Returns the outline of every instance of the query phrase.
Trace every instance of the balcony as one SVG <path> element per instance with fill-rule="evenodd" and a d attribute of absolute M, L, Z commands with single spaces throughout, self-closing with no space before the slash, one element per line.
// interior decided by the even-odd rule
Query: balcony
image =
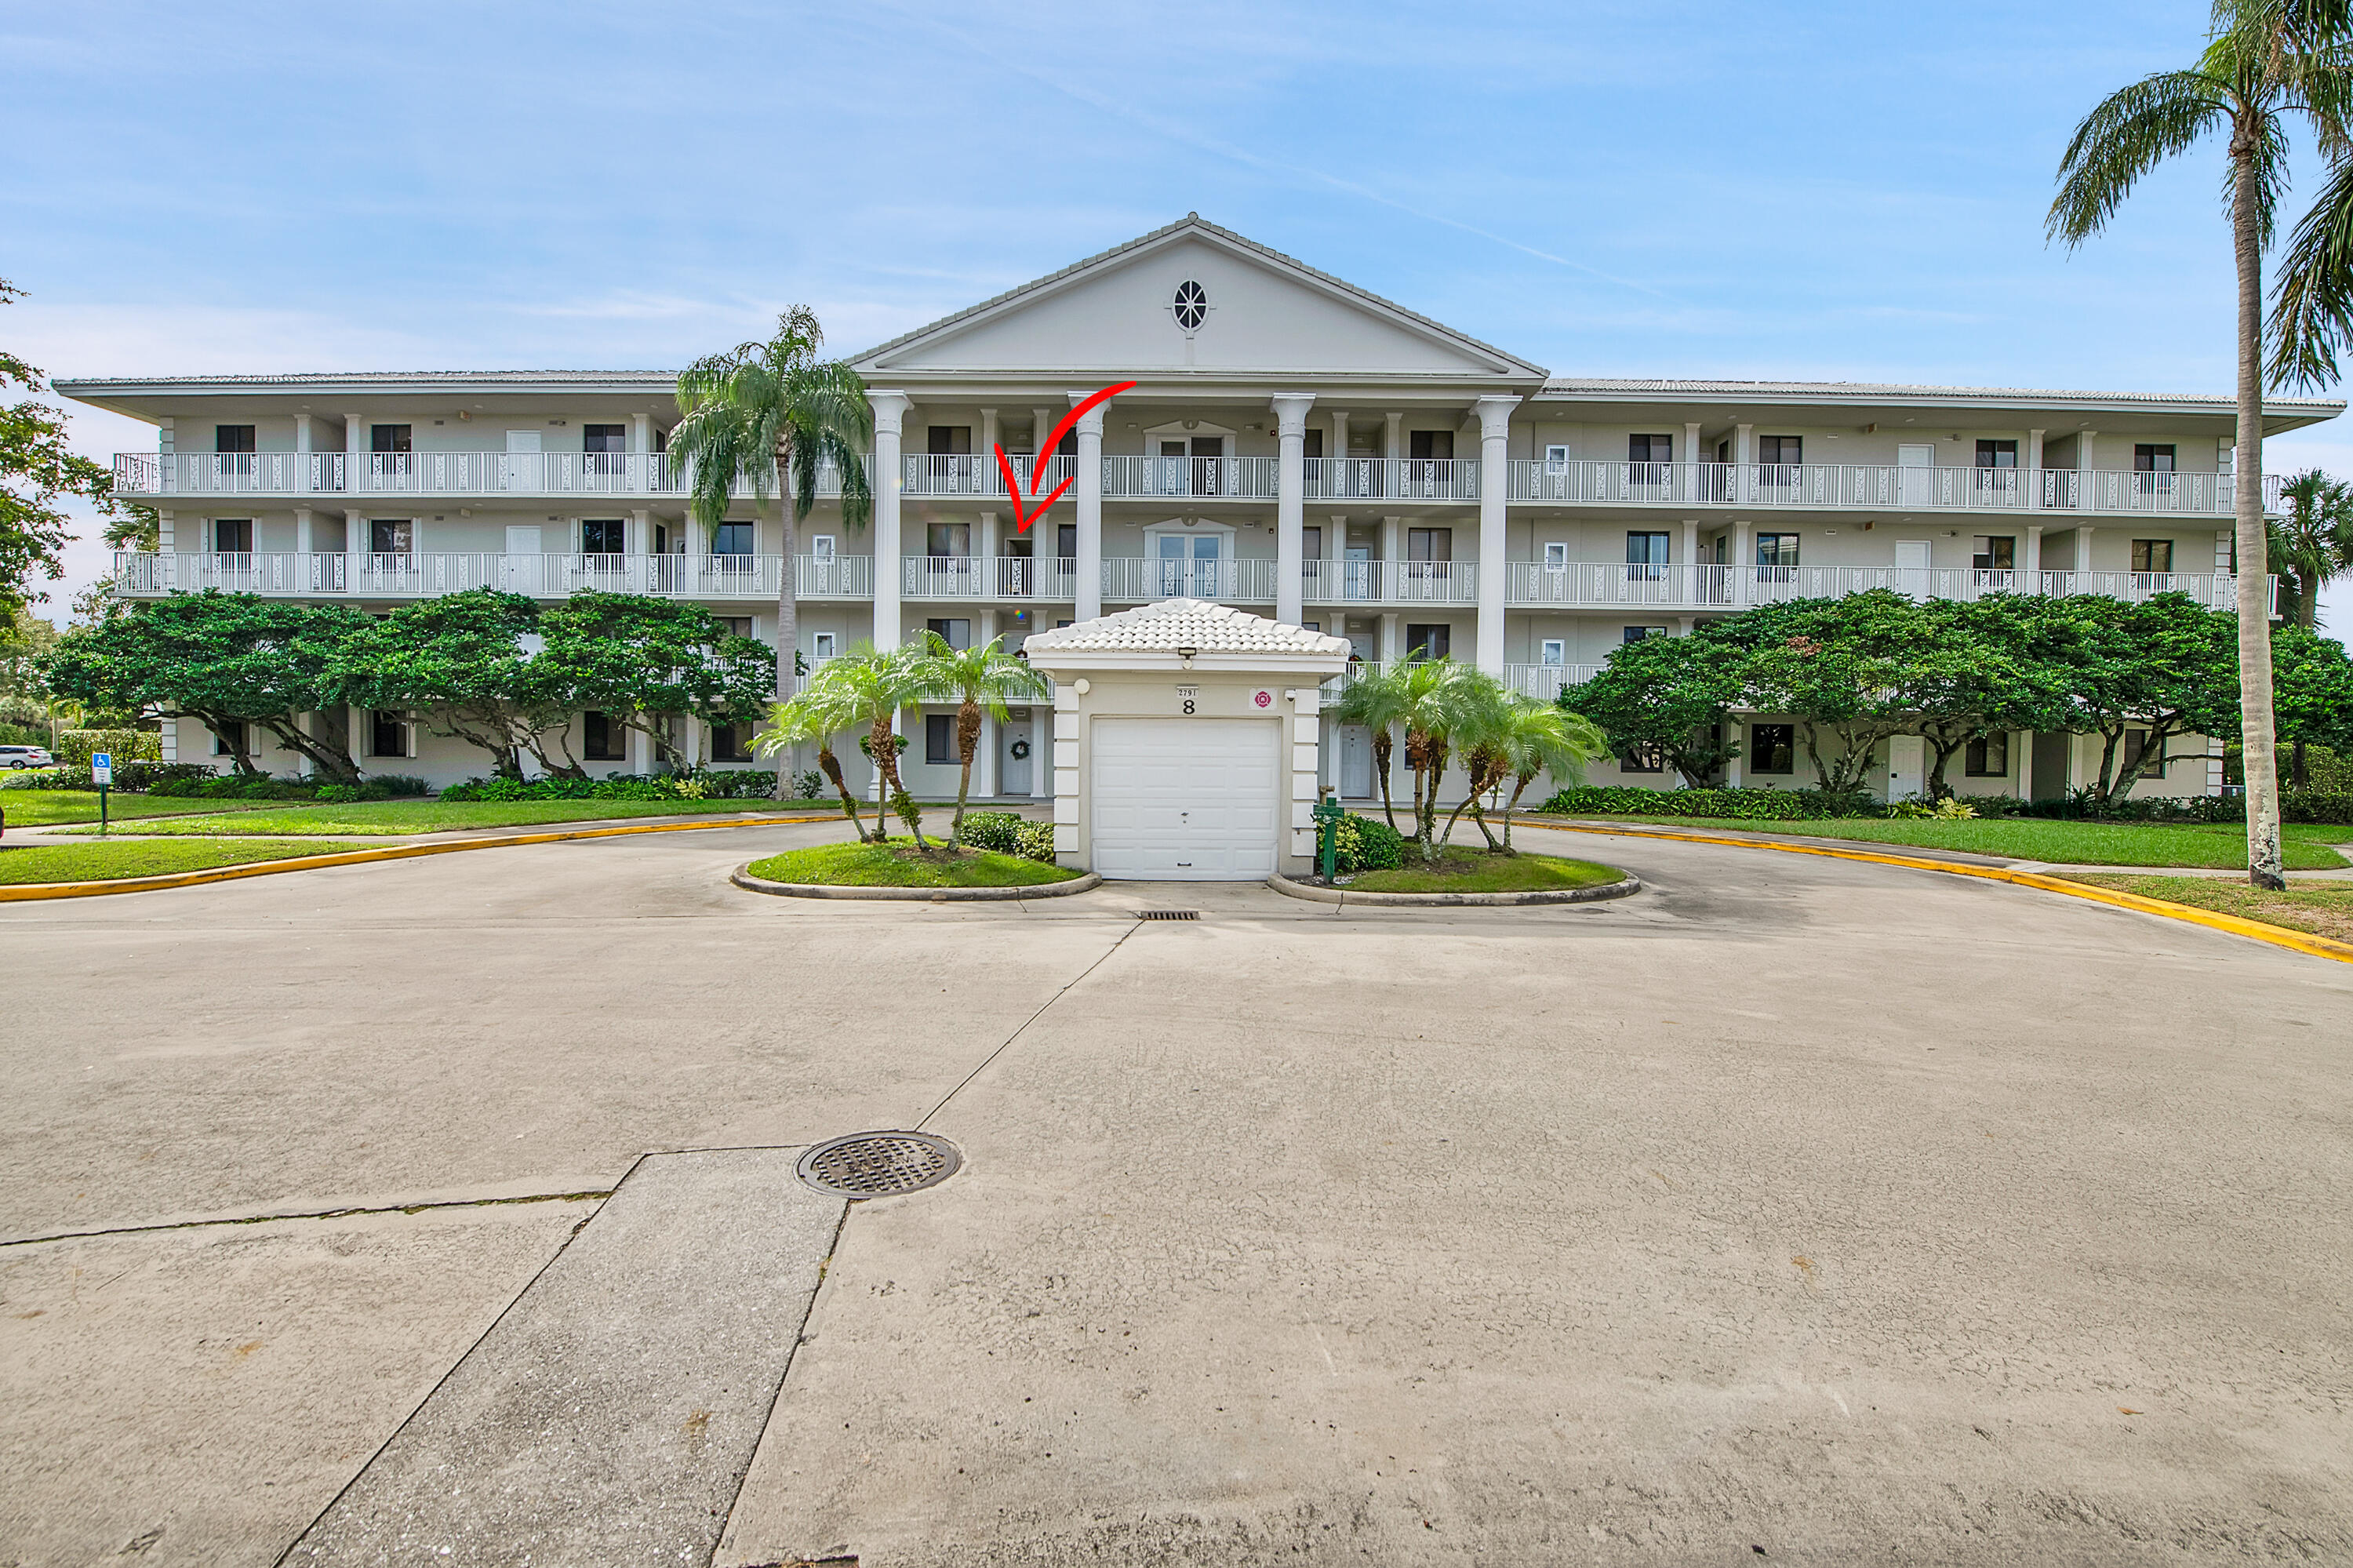
<path fill-rule="evenodd" d="M 1475 503 L 1480 497 L 1479 463 L 1476 460 L 1390 460 L 1368 458 L 1308 459 L 1304 461 L 1304 495 L 1314 501 L 1355 500 L 1369 501 Z"/>
<path fill-rule="evenodd" d="M 1471 563 L 1367 560 L 1310 560 L 1303 563 L 1303 601 L 1318 605 L 1388 604 L 1476 605 L 1476 567 Z"/>
<path fill-rule="evenodd" d="M 1907 512 L 1912 511 L 2153 514 L 2228 518 L 2233 505 L 2231 476 L 2208 473 L 1826 464 L 1756 464 L 1514 461 L 1510 466 L 1510 498 L 1513 502 L 1556 504 Z M 2265 474 L 2266 509 L 2279 504 L 2280 475 Z"/>
<path fill-rule="evenodd" d="M 1725 612 L 1757 604 L 1799 599 L 1833 598 L 1875 589 L 1889 589 L 1918 599 L 1970 600 L 2000 593 L 2054 595 L 2099 594 L 2136 602 L 2164 593 L 2183 593 L 2208 609 L 2229 611 L 2235 608 L 2236 578 L 2227 574 L 2046 571 L 2037 572 L 1882 567 L 1752 567 L 1571 563 L 1558 567 L 1520 561 L 1510 566 L 1505 602 L 1510 609 L 1615 608 Z"/>
<path fill-rule="evenodd" d="M 150 503 L 172 497 L 444 497 L 458 498 L 606 496 L 684 497 L 684 473 L 663 453 L 420 451 L 380 454 L 332 451 L 304 453 L 118 453 L 114 461 L 114 493 Z M 820 467 L 817 493 L 828 497 L 839 494 L 839 471 Z M 750 497 L 753 486 L 738 484 L 736 494 Z"/>

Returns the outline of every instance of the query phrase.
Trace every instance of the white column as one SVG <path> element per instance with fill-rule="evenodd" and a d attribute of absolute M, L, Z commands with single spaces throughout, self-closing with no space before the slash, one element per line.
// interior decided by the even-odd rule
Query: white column
<path fill-rule="evenodd" d="M 1683 586 L 1679 597 L 1688 601 L 1695 601 L 1701 597 L 1701 584 L 1697 575 L 1699 560 L 1699 519 L 1692 518 L 1683 520 L 1683 547 L 1681 567 Z"/>
<path fill-rule="evenodd" d="M 1381 614 L 1377 660 L 1386 666 L 1396 663 L 1401 656 L 1401 616 L 1399 612 L 1386 611 Z"/>
<path fill-rule="evenodd" d="M 1307 414 L 1314 402 L 1314 394 L 1278 394 L 1270 400 L 1277 418 L 1279 437 L 1276 620 L 1296 625 L 1302 618 L 1303 563 L 1303 439 Z M 1345 441 L 1345 415 L 1335 415 L 1335 425 Z"/>
<path fill-rule="evenodd" d="M 297 566 L 298 580 L 306 581 L 309 566 L 309 558 L 312 553 L 312 509 L 308 506 L 298 506 L 295 510 L 295 549 L 298 559 Z"/>
<path fill-rule="evenodd" d="M 1734 456 L 1736 466 L 1735 495 L 1737 500 L 1745 503 L 1754 500 L 1754 424 L 1737 424 L 1736 428 L 1736 444 Z"/>
<path fill-rule="evenodd" d="M 648 460 L 651 450 L 651 416 L 646 412 L 632 415 L 628 489 L 642 493 L 652 488 L 651 464 Z M 631 553 L 646 553 L 642 546 Z"/>
<path fill-rule="evenodd" d="M 1755 578 L 1750 535 L 1751 524 L 1747 519 L 1735 521 L 1734 547 L 1732 563 L 1733 600 L 1736 606 L 1746 606 L 1750 602 Z"/>
<path fill-rule="evenodd" d="M 312 416 L 308 413 L 297 413 L 295 417 L 295 436 L 297 459 L 293 487 L 299 492 L 306 492 L 311 489 L 309 457 L 312 450 Z"/>
<path fill-rule="evenodd" d="M 2092 570 L 2092 556 L 2094 527 L 2087 524 L 2079 524 L 2075 531 L 2074 567 L 2078 573 L 2087 573 Z M 2079 584 L 2077 591 L 2088 591 L 2088 584 Z"/>
<path fill-rule="evenodd" d="M 1684 443 L 1681 457 L 1685 463 L 1695 463 L 1702 461 L 1700 443 L 1701 422 L 1695 421 L 1686 421 L 1684 425 Z"/>
<path fill-rule="evenodd" d="M 975 448 L 975 456 L 983 473 L 994 472 L 994 450 L 999 442 L 997 411 L 993 408 L 985 408 L 980 410 L 982 417 L 980 438 Z"/>
<path fill-rule="evenodd" d="M 2029 471 L 2027 477 L 2028 491 L 2026 503 L 2028 509 L 2042 509 L 2043 486 L 2042 475 L 2045 430 L 2042 429 L 2031 429 L 2028 434 L 2026 461 Z"/>
<path fill-rule="evenodd" d="M 1482 463 L 1479 479 L 1479 522 L 1476 652 L 1477 667 L 1490 674 L 1501 675 L 1505 662 L 1504 612 L 1507 582 L 1506 512 L 1509 424 L 1512 412 L 1521 399 L 1514 396 L 1481 397 L 1475 407 L 1481 428 Z"/>
<path fill-rule="evenodd" d="M 1401 516 L 1388 515 L 1382 518 L 1382 558 L 1379 568 L 1379 589 L 1377 597 L 1386 599 L 1395 597 L 1400 579 L 1400 567 L 1397 565 L 1402 555 L 1404 537 Z M 1390 655 L 1385 652 L 1383 656 L 1386 661 Z"/>
<path fill-rule="evenodd" d="M 1394 410 L 1385 414 L 1384 459 L 1391 463 L 1403 458 L 1402 412 Z"/>
<path fill-rule="evenodd" d="M 1102 616 L 1102 440 L 1105 406 L 1098 405 L 1082 417 L 1076 427 L 1078 449 L 1073 493 L 1076 500 L 1075 620 L 1083 621 Z M 1073 407 L 1092 394 L 1074 391 L 1069 395 Z"/>
<path fill-rule="evenodd" d="M 901 457 L 901 428 L 911 403 L 904 394 L 894 391 L 870 392 L 870 403 L 874 414 L 873 579 L 873 642 L 878 649 L 895 649 L 902 641 L 901 493 L 903 476 Z"/>
<path fill-rule="evenodd" d="M 1032 442 L 1035 459 L 1041 462 L 1052 455 L 1046 448 L 1047 439 L 1052 430 L 1055 420 L 1050 408 L 1039 408 L 1033 409 L 1033 423 Z M 1039 555 L 1042 556 L 1047 552 L 1039 551 Z"/>
<path fill-rule="evenodd" d="M 1348 415 L 1345 410 L 1334 409 L 1329 411 L 1330 429 L 1328 436 L 1326 456 L 1336 461 L 1343 461 L 1348 456 Z"/>
<path fill-rule="evenodd" d="M 679 748 L 681 756 L 680 768 L 681 771 L 693 769 L 701 758 L 702 724 L 700 716 L 692 714 L 679 715 Z"/>
<path fill-rule="evenodd" d="M 2028 582 L 2027 591 L 2039 592 L 2042 535 L 2044 524 L 2028 524 L 2023 561 L 2020 564 Z"/>
<path fill-rule="evenodd" d="M 640 729 L 631 728 L 628 733 L 628 766 L 630 773 L 641 776 L 652 772 L 650 738 Z"/>
<path fill-rule="evenodd" d="M 1730 758 L 1726 764 L 1726 784 L 1729 789 L 1743 788 L 1743 768 L 1747 737 L 1746 722 L 1736 715 L 1728 715 L 1726 721 L 1733 730 L 1733 742 L 1741 748 L 1741 754 Z"/>
<path fill-rule="evenodd" d="M 175 542 L 174 532 L 174 514 L 173 511 L 160 508 L 157 513 L 158 520 L 158 553 L 167 555 L 174 553 Z"/>
<path fill-rule="evenodd" d="M 2079 432 L 2076 469 L 2078 472 L 2078 491 L 2073 502 L 2078 509 L 2089 510 L 2094 503 L 2093 470 L 2094 466 L 2096 430 L 2084 429 Z"/>
<path fill-rule="evenodd" d="M 998 554 L 998 514 L 993 511 L 984 511 L 978 514 L 979 528 L 975 548 L 980 564 L 976 569 L 979 572 L 983 591 L 994 594 L 1002 590 L 997 581 L 994 563 Z M 993 609 L 986 612 L 986 618 L 993 626 L 996 614 Z"/>
<path fill-rule="evenodd" d="M 680 534 L 683 557 L 680 563 L 677 591 L 685 599 L 700 598 L 702 590 L 702 559 L 706 553 L 710 539 L 705 528 L 691 509 L 680 523 Z M 791 569 L 788 562 L 785 569 Z"/>
<path fill-rule="evenodd" d="M 344 512 L 344 553 L 347 557 L 346 588 L 356 591 L 358 585 L 358 558 L 365 556 L 369 552 L 372 542 L 368 536 L 365 519 L 361 509 L 354 507 Z M 165 534 L 168 540 L 168 521 Z"/>

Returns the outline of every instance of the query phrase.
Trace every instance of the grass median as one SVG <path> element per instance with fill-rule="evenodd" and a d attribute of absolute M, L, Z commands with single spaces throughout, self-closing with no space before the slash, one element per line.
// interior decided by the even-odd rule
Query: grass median
<path fill-rule="evenodd" d="M 1546 891 L 1605 885 L 1623 880 L 1626 874 L 1619 868 L 1585 861 L 1524 853 L 1507 856 L 1459 847 L 1447 847 L 1435 866 L 1423 865 L 1416 850 L 1409 844 L 1405 867 L 1358 873 L 1343 884 L 1348 891 L 1374 893 L 1486 893 Z"/>
<path fill-rule="evenodd" d="M 1081 872 L 992 852 L 962 851 L 951 858 L 944 850 L 919 851 L 904 841 L 886 845 L 837 843 L 793 851 L 752 863 L 748 869 L 753 876 L 783 883 L 894 887 L 992 887 L 1038 885 L 1073 880 Z"/>
<path fill-rule="evenodd" d="M 2260 891 L 2243 883 L 2216 879 L 2103 874 L 2077 874 L 2069 880 L 2192 906 L 2342 941 L 2353 942 L 2353 885 L 2338 883 L 2292 880 L 2286 892 Z"/>
<path fill-rule="evenodd" d="M 824 812 L 824 806 L 800 802 L 665 800 L 577 800 L 506 802 L 421 800 L 367 802 L 344 805 L 289 806 L 141 823 L 138 832 L 197 837 L 229 835 L 399 835 L 644 817 Z"/>
<path fill-rule="evenodd" d="M 0 849 L 0 885 L 104 881 L 170 874 L 368 848 L 364 843 L 297 839 L 269 841 L 136 841 L 34 845 Z"/>
<path fill-rule="evenodd" d="M 99 818 L 99 796 L 95 790 L 43 790 L 15 789 L 0 790 L 0 811 L 9 828 L 85 822 L 95 823 Z M 213 814 L 256 809 L 270 802 L 240 803 L 111 791 L 108 805 L 109 821 L 126 821 L 162 815 Z"/>
<path fill-rule="evenodd" d="M 1656 816 L 1583 817 L 1574 821 L 1670 826 L 1703 832 L 1766 833 L 1926 848 L 2054 863 L 2230 869 L 2245 865 L 2245 830 L 2241 824 L 2144 824 L 2084 822 L 2028 818 L 1945 821 L 1927 819 L 1863 819 L 1758 821 Z M 2353 842 L 2353 826 L 2291 825 L 2284 830 L 2284 853 L 2289 870 L 2337 870 L 2348 863 L 2327 844 Z M 1525 819 L 1540 825 L 1544 817 Z"/>

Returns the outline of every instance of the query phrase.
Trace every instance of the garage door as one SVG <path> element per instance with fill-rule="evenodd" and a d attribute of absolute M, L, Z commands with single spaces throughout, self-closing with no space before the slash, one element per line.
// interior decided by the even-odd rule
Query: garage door
<path fill-rule="evenodd" d="M 1280 720 L 1097 719 L 1092 729 L 1091 800 L 1093 869 L 1106 877 L 1164 880 L 1256 880 L 1274 872 L 1280 829 Z"/>

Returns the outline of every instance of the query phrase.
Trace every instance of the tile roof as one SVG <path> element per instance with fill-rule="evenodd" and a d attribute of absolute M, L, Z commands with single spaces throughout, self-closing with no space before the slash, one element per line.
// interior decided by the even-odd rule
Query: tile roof
<path fill-rule="evenodd" d="M 1347 654 L 1351 645 L 1344 639 L 1270 620 L 1229 607 L 1194 599 L 1176 598 L 1029 636 L 1023 646 L 1029 653 L 1071 652 L 1170 652 L 1190 648 L 1203 653 L 1279 653 L 1331 656 Z"/>

